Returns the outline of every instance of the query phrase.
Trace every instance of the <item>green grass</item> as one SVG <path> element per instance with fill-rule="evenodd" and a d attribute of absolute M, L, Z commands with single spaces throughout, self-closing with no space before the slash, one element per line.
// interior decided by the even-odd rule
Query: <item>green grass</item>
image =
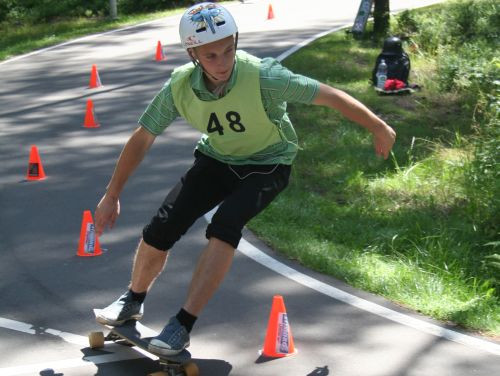
<path fill-rule="evenodd" d="M 251 221 L 249 227 L 275 249 L 311 268 L 344 280 L 356 287 L 382 295 L 393 301 L 438 319 L 492 335 L 500 335 L 500 311 L 498 303 L 498 292 L 493 273 L 484 263 L 484 257 L 492 252 L 485 239 L 468 215 L 468 200 L 464 173 L 472 155 L 468 138 L 472 136 L 471 116 L 464 97 L 450 93 L 438 93 L 432 85 L 434 70 L 433 62 L 412 57 L 413 69 L 412 82 L 423 83 L 427 89 L 409 96 L 397 97 L 377 96 L 368 81 L 373 63 L 381 48 L 369 41 L 356 41 L 343 32 L 336 32 L 317 41 L 285 60 L 283 64 L 296 72 L 308 75 L 346 91 L 363 102 L 395 128 L 398 135 L 392 156 L 386 161 L 374 156 L 370 134 L 331 110 L 314 106 L 290 105 L 289 109 L 301 142 L 301 150 L 294 165 L 290 186 L 262 213 Z"/>
<path fill-rule="evenodd" d="M 47 47 L 79 37 L 132 25 L 168 16 L 173 14 L 180 13 L 183 9 L 178 9 L 147 14 L 129 15 L 120 16 L 119 20 L 112 20 L 108 18 L 83 18 L 60 20 L 49 23 L 44 23 L 30 24 L 32 23 L 14 25 L 10 24 L 0 24 L 0 61 L 18 55 L 30 52 L 37 49 Z"/>

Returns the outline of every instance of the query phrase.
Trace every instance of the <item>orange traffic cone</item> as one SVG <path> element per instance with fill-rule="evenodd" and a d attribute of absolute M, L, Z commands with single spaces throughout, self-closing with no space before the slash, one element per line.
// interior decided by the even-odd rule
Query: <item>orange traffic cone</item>
<path fill-rule="evenodd" d="M 80 237 L 79 245 L 77 253 L 77 256 L 98 256 L 102 254 L 102 252 L 98 238 L 95 232 L 95 229 L 90 210 L 86 210 L 83 214 Z"/>
<path fill-rule="evenodd" d="M 28 167 L 27 174 L 27 181 L 40 180 L 45 179 L 46 177 L 37 147 L 34 145 L 32 145 L 31 148 Z"/>
<path fill-rule="evenodd" d="M 158 61 L 162 61 L 166 60 L 166 56 L 164 54 L 163 48 L 160 41 L 158 41 L 156 51 L 156 56 L 155 60 Z"/>
<path fill-rule="evenodd" d="M 267 20 L 274 19 L 274 14 L 273 9 L 271 4 L 269 4 L 268 9 L 268 13 Z"/>
<path fill-rule="evenodd" d="M 89 82 L 89 88 L 97 88 L 102 86 L 102 85 L 96 65 L 94 65 L 96 64 L 92 65 L 90 81 Z"/>
<path fill-rule="evenodd" d="M 87 128 L 98 128 L 100 125 L 97 120 L 97 118 L 94 112 L 94 107 L 92 99 L 88 99 L 87 102 L 86 110 L 86 114 L 84 120 L 84 127 Z"/>
<path fill-rule="evenodd" d="M 261 353 L 264 357 L 276 358 L 289 356 L 298 353 L 294 346 L 294 343 L 284 303 L 283 297 L 279 295 L 273 296 L 273 302 L 270 315 L 263 349 Z"/>

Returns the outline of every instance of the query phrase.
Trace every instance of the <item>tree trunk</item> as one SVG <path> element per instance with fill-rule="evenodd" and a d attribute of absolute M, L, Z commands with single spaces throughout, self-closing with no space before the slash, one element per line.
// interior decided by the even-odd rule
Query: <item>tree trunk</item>
<path fill-rule="evenodd" d="M 375 0 L 374 13 L 374 34 L 379 37 L 387 35 L 389 31 L 390 23 L 390 0 Z"/>
<path fill-rule="evenodd" d="M 110 15 L 111 19 L 115 20 L 118 18 L 117 13 L 117 0 L 110 0 Z"/>

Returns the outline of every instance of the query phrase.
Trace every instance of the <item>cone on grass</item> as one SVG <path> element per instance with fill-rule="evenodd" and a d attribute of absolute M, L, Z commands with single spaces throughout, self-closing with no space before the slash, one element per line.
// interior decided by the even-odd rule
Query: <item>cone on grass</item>
<path fill-rule="evenodd" d="M 80 236 L 79 245 L 77 252 L 77 256 L 98 256 L 102 254 L 102 252 L 98 238 L 92 218 L 91 212 L 89 210 L 85 210 L 83 214 Z"/>
<path fill-rule="evenodd" d="M 39 155 L 38 148 L 32 144 L 30 153 L 27 173 L 26 177 L 28 181 L 41 180 L 46 178 L 43 166 Z"/>
<path fill-rule="evenodd" d="M 91 74 L 89 84 L 89 88 L 97 88 L 102 86 L 102 85 L 97 68 L 95 64 L 93 64 L 91 70 Z"/>
<path fill-rule="evenodd" d="M 268 7 L 268 11 L 267 20 L 275 19 L 273 18 L 275 17 L 274 14 L 273 9 L 271 4 L 270 3 Z"/>
<path fill-rule="evenodd" d="M 157 42 L 156 55 L 155 60 L 158 61 L 162 61 L 166 60 L 166 57 L 164 53 L 163 48 L 160 41 Z"/>
<path fill-rule="evenodd" d="M 262 349 L 261 354 L 266 357 L 273 358 L 279 358 L 294 355 L 297 351 L 294 346 L 294 343 L 284 303 L 283 297 L 279 295 L 275 295 L 273 298 L 273 302 L 270 315 L 263 349 Z"/>
<path fill-rule="evenodd" d="M 86 114 L 84 120 L 84 127 L 87 128 L 98 128 L 100 125 L 95 114 L 93 101 L 90 99 L 87 100 L 86 110 Z"/>

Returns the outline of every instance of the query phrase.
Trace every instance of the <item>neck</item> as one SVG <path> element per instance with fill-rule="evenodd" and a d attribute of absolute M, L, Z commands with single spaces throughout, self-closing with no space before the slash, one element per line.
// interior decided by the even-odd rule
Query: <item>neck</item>
<path fill-rule="evenodd" d="M 224 81 L 213 81 L 208 77 L 204 74 L 204 78 L 205 84 L 208 90 L 212 92 L 214 94 L 218 96 L 222 95 L 224 93 L 228 80 Z"/>

